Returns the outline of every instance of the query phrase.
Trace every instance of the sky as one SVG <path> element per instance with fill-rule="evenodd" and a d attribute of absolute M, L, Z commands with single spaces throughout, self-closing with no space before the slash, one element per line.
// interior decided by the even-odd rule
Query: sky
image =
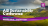
<path fill-rule="evenodd" d="M 0 0 L 0 9 L 35 9 L 41 7 L 41 3 L 45 3 L 46 7 L 48 4 L 48 0 Z"/>

